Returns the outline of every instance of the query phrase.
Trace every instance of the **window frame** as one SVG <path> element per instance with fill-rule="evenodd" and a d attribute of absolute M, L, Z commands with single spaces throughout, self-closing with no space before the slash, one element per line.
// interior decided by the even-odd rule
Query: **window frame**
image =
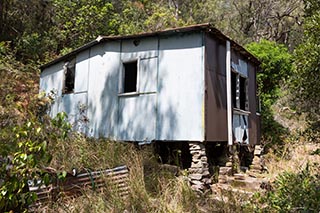
<path fill-rule="evenodd" d="M 140 62 L 141 58 L 134 58 L 132 59 L 126 60 L 122 60 L 121 63 L 120 77 L 119 90 L 119 96 L 127 96 L 138 95 L 139 93 L 139 84 Z M 125 72 L 126 72 L 125 68 L 125 64 L 134 63 L 132 62 L 136 62 L 137 67 L 136 82 L 136 91 L 128 92 L 124 92 L 125 86 Z"/>
<path fill-rule="evenodd" d="M 62 94 L 71 94 L 75 92 L 75 88 L 76 70 L 76 59 L 75 57 L 73 58 L 68 59 L 70 60 L 65 61 L 63 68 L 63 81 L 62 90 Z M 72 88 L 70 89 L 71 88 L 65 89 L 67 88 L 68 72 L 72 72 L 72 71 L 69 70 L 73 70 L 73 75 L 71 77 L 73 81 Z"/>
<path fill-rule="evenodd" d="M 233 82 L 231 82 L 232 92 L 231 90 L 232 96 L 232 102 L 233 109 L 238 111 L 249 112 L 249 99 L 248 95 L 249 89 L 249 78 L 241 73 L 232 68 L 231 70 L 232 74 L 230 75 L 236 75 L 235 86 L 233 86 Z M 244 79 L 244 89 L 242 92 L 241 89 L 241 78 Z M 243 96 L 245 96 L 244 105 L 244 107 L 242 107 L 242 101 Z M 231 77 L 231 81 L 233 81 L 232 79 Z M 235 102 L 234 104 L 234 100 L 235 98 Z"/>

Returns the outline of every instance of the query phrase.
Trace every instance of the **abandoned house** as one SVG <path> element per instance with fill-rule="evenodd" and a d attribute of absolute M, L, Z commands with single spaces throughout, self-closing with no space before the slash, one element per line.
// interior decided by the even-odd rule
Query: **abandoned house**
<path fill-rule="evenodd" d="M 41 67 L 40 90 L 54 94 L 55 100 L 50 109 L 51 117 L 62 111 L 67 113 L 69 121 L 75 125 L 78 130 L 91 137 L 105 137 L 113 140 L 137 142 L 141 144 L 153 142 L 158 145 L 158 149 L 163 161 L 170 161 L 170 156 L 175 155 L 174 151 L 179 149 L 183 159 L 182 166 L 190 168 L 191 173 L 197 173 L 197 168 L 205 168 L 202 178 L 194 178 L 202 182 L 206 182 L 208 163 L 218 163 L 217 156 L 222 155 L 223 147 L 237 143 L 245 146 L 259 144 L 260 120 L 258 108 L 256 73 L 259 69 L 259 61 L 242 47 L 209 24 L 201 24 L 186 27 L 176 28 L 155 32 L 123 36 L 100 36 L 95 40 L 69 53 L 46 64 Z M 84 116 L 89 119 L 80 119 Z"/>

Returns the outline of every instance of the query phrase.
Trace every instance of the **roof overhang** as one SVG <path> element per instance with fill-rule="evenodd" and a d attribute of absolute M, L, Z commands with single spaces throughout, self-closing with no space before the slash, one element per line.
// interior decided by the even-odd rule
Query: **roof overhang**
<path fill-rule="evenodd" d="M 45 64 L 40 67 L 41 71 L 50 66 L 57 63 L 68 59 L 74 56 L 80 52 L 90 48 L 100 43 L 107 41 L 112 41 L 132 39 L 139 39 L 147 37 L 162 36 L 174 34 L 178 33 L 182 33 L 198 31 L 204 31 L 224 40 L 230 40 L 231 46 L 237 50 L 255 64 L 260 65 L 259 60 L 246 50 L 240 45 L 225 35 L 220 31 L 214 27 L 209 23 L 203 23 L 205 24 L 200 24 L 183 27 L 174 28 L 166 29 L 161 31 L 141 33 L 142 34 L 111 36 L 99 36 L 94 40 L 72 51 Z"/>

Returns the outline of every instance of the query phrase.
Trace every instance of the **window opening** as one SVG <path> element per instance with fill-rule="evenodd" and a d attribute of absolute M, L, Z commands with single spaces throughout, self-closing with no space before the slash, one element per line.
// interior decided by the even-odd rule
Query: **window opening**
<path fill-rule="evenodd" d="M 248 110 L 249 106 L 248 108 L 248 80 L 247 78 L 242 76 L 238 73 L 234 71 L 232 71 L 231 74 L 231 80 L 232 98 L 232 102 L 233 108 L 235 108 L 243 110 Z"/>
<path fill-rule="evenodd" d="M 245 110 L 247 110 L 247 82 L 246 84 L 247 80 L 247 79 L 241 76 L 240 75 L 239 81 L 240 79 L 239 85 L 240 89 L 239 87 L 240 93 L 240 109 Z"/>
<path fill-rule="evenodd" d="M 232 104 L 235 109 L 237 107 L 236 100 L 237 94 L 236 96 L 237 84 L 237 74 L 235 72 L 231 72 L 231 81 L 232 97 Z"/>
<path fill-rule="evenodd" d="M 137 65 L 137 61 L 133 61 L 135 62 L 128 62 L 123 64 L 124 66 L 124 80 L 123 91 L 124 93 L 135 92 L 137 91 L 137 70 L 138 72 Z"/>
<path fill-rule="evenodd" d="M 66 62 L 64 68 L 64 72 L 65 76 L 64 81 L 64 86 L 63 93 L 70 93 L 74 92 L 75 82 L 75 61 L 73 58 L 73 60 Z"/>

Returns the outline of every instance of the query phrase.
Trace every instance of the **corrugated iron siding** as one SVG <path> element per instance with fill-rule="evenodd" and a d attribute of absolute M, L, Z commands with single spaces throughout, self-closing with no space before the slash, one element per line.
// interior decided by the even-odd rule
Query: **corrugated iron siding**
<path fill-rule="evenodd" d="M 82 195 L 85 189 L 100 190 L 103 188 L 107 189 L 110 192 L 115 193 L 125 199 L 129 194 L 129 188 L 128 183 L 129 179 L 129 171 L 126 165 L 100 171 L 92 171 L 88 170 L 75 176 L 68 174 L 64 181 L 58 181 L 53 183 L 48 186 L 40 185 L 42 186 L 34 186 L 29 188 L 30 192 L 33 192 L 37 194 L 37 199 L 35 203 L 31 205 L 29 210 L 33 213 L 33 209 L 41 205 L 50 201 L 54 201 L 58 200 L 62 193 L 64 196 L 75 197 Z M 56 174 L 53 175 L 56 176 Z"/>
<path fill-rule="evenodd" d="M 245 62 L 246 64 L 246 68 L 248 75 L 248 108 L 249 106 L 248 111 L 250 112 L 249 117 L 248 127 L 249 133 L 249 144 L 253 145 L 258 143 L 258 128 L 257 123 L 259 122 L 256 113 L 257 112 L 256 93 L 257 88 L 256 83 L 256 73 L 257 69 L 255 64 L 254 64 L 247 58 L 240 53 L 234 48 L 232 48 L 231 55 L 231 59 L 233 64 L 238 65 L 241 67 L 240 65 L 241 61 Z M 241 72 L 240 69 L 239 72 Z"/>
<path fill-rule="evenodd" d="M 248 90 L 249 106 L 250 115 L 249 116 L 249 141 L 251 145 L 259 144 L 260 142 L 260 133 L 257 131 L 260 131 L 260 118 L 256 115 L 257 109 L 257 96 L 256 91 L 257 87 L 256 80 L 256 74 L 257 68 L 252 63 L 248 63 L 249 78 L 249 82 L 248 86 L 249 86 Z"/>
<path fill-rule="evenodd" d="M 205 73 L 206 95 L 206 101 L 205 130 L 205 135 L 206 141 L 227 141 L 227 106 L 226 77 L 225 71 L 226 69 L 226 50 L 225 41 L 222 41 L 216 38 L 211 35 L 207 34 L 205 37 Z"/>
<path fill-rule="evenodd" d="M 226 73 L 226 48 L 225 41 L 218 38 L 211 34 L 206 34 L 205 39 L 205 81 L 206 87 L 205 113 L 206 111 L 205 120 L 205 140 L 210 142 L 211 141 L 217 142 L 218 141 L 227 141 L 227 110 Z M 256 81 L 256 74 L 257 68 L 255 64 L 241 54 L 237 49 L 232 46 L 231 57 L 232 63 L 238 64 L 240 60 L 247 62 L 248 80 L 249 84 L 248 85 L 249 116 L 249 144 L 258 144 L 260 136 L 260 121 L 259 116 L 256 115 L 256 88 L 257 90 Z"/>

